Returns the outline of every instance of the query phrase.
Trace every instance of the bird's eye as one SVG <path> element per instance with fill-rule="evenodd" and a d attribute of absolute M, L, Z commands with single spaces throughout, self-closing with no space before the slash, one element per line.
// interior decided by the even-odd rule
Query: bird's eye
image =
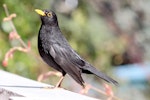
<path fill-rule="evenodd" d="M 47 13 L 47 16 L 50 17 L 53 15 L 51 13 Z"/>

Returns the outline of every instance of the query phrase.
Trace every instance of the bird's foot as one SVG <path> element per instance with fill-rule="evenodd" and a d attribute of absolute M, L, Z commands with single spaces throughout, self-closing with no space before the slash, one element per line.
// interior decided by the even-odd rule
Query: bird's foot
<path fill-rule="evenodd" d="M 37 80 L 40 82 L 45 79 L 46 79 L 51 76 L 54 75 L 60 77 L 62 77 L 62 74 L 60 72 L 50 71 L 49 72 L 42 74 L 39 75 Z"/>
<path fill-rule="evenodd" d="M 62 82 L 64 78 L 64 76 L 61 76 L 60 80 L 57 82 L 56 86 L 52 87 L 42 87 L 45 89 L 62 89 L 61 86 Z"/>
<path fill-rule="evenodd" d="M 53 87 L 45 86 L 47 87 L 43 87 L 42 89 L 53 89 Z"/>
<path fill-rule="evenodd" d="M 64 88 L 54 86 L 52 87 L 46 86 L 48 87 L 44 87 L 41 89 L 46 89 L 50 90 L 55 89 L 62 89 Z"/>

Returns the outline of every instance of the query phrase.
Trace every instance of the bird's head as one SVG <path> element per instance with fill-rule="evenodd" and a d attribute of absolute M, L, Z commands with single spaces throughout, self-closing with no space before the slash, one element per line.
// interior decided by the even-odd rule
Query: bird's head
<path fill-rule="evenodd" d="M 45 10 L 35 9 L 35 11 L 39 14 L 41 18 L 42 24 L 51 25 L 51 26 L 56 25 L 58 24 L 57 19 L 57 18 L 56 14 L 52 11 Z"/>

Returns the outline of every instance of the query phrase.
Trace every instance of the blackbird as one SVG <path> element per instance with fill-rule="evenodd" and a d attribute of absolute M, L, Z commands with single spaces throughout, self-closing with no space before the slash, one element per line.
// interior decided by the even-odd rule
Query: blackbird
<path fill-rule="evenodd" d="M 35 9 L 35 10 L 40 16 L 42 24 L 41 25 L 38 36 L 38 47 L 39 53 L 40 55 L 47 64 L 52 67 L 56 70 L 62 73 L 62 77 L 61 78 L 56 86 L 57 87 L 59 87 L 65 75 L 68 74 L 79 84 L 84 87 L 85 85 L 85 83 L 80 73 L 93 74 L 106 81 L 110 83 L 112 83 L 116 85 L 119 83 L 103 73 L 99 71 L 89 63 L 78 55 L 72 48 L 69 44 L 64 36 L 63 36 L 59 27 L 56 14 L 52 11 Z"/>

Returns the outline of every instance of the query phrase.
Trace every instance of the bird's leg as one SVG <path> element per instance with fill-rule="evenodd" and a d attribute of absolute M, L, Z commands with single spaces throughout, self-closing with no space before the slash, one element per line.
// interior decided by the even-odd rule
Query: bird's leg
<path fill-rule="evenodd" d="M 55 87 L 56 88 L 62 87 L 61 86 L 62 82 L 64 78 L 64 76 L 61 76 L 60 80 L 58 81 Z"/>
<path fill-rule="evenodd" d="M 59 80 L 54 88 L 55 90 L 55 88 L 59 88 L 60 87 L 62 82 L 64 78 L 65 77 L 61 74 L 63 73 L 53 71 L 49 71 L 49 72 L 39 75 L 39 76 L 37 80 L 41 82 L 43 80 L 47 78 L 52 75 L 54 75 L 62 78 L 59 79 L 61 80 Z M 49 89 L 51 87 L 43 87 L 47 89 L 48 88 Z"/>
<path fill-rule="evenodd" d="M 60 77 L 62 77 L 62 74 L 60 72 L 50 71 L 49 72 L 39 75 L 37 80 L 41 82 L 42 80 L 46 79 L 51 76 L 54 75 Z"/>

